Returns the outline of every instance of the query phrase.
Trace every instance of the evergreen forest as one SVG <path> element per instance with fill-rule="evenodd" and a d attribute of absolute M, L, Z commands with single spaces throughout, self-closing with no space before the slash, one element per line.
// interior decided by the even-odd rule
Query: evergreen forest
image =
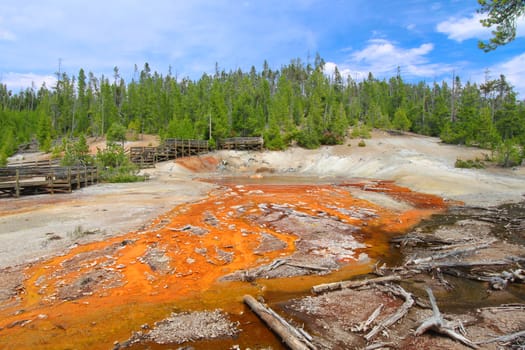
<path fill-rule="evenodd" d="M 312 65 L 296 59 L 274 71 L 265 61 L 260 72 L 253 66 L 248 73 L 238 70 L 226 72 L 217 66 L 213 75 L 203 74 L 197 81 L 173 76 L 170 69 L 166 75 L 151 70 L 147 62 L 140 71 L 136 65 L 132 80 L 126 83 L 115 66 L 112 76 L 97 77 L 80 69 L 76 77 L 57 72 L 57 84 L 51 87 L 29 88 L 17 93 L 10 92 L 5 85 L 0 84 L 0 164 L 6 164 L 6 158 L 15 152 L 19 144 L 38 139 L 41 150 L 50 151 L 55 140 L 66 137 L 110 136 L 124 130 L 133 135 L 144 133 L 159 134 L 162 138 L 209 139 L 212 146 L 220 138 L 243 136 L 263 136 L 268 149 L 284 149 L 293 144 L 308 148 L 342 143 L 351 126 L 353 137 L 366 137 L 372 128 L 410 131 L 421 134 L 441 137 L 444 142 L 476 146 L 494 150 L 503 149 L 516 160 L 505 165 L 522 162 L 525 139 L 525 102 L 517 99 L 517 95 L 504 76 L 487 80 L 479 85 L 453 77 L 452 83 L 433 82 L 406 83 L 400 73 L 388 80 L 375 78 L 371 72 L 362 82 L 344 77 L 336 70 L 330 77 L 324 73 L 325 63 L 318 55 Z"/>

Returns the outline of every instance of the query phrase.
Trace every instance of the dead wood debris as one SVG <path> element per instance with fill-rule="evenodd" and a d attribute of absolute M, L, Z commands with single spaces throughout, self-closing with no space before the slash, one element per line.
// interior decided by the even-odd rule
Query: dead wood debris
<path fill-rule="evenodd" d="M 513 341 L 519 338 L 525 337 L 525 330 L 524 330 L 510 334 L 497 337 L 477 342 L 475 343 L 479 345 L 492 343 L 496 342 L 501 343 L 508 343 Z"/>
<path fill-rule="evenodd" d="M 277 259 L 271 264 L 267 267 L 267 271 L 273 270 L 278 267 L 284 265 L 286 265 L 303 269 L 319 271 L 329 271 L 332 269 L 325 267 L 308 264 L 297 262 L 292 261 L 288 259 Z"/>
<path fill-rule="evenodd" d="M 390 348 L 396 348 L 396 345 L 392 343 L 380 342 L 376 343 L 374 343 L 367 346 L 364 350 L 373 350 L 385 348 L 389 347 Z"/>
<path fill-rule="evenodd" d="M 390 292 L 395 295 L 401 297 L 405 300 L 401 306 L 396 312 L 385 319 L 374 327 L 370 332 L 365 335 L 365 339 L 369 341 L 374 338 L 382 331 L 386 329 L 394 324 L 406 315 L 410 309 L 414 304 L 414 299 L 410 293 L 409 293 L 400 286 L 393 284 L 388 284 L 379 289 L 381 290 Z"/>
<path fill-rule="evenodd" d="M 475 349 L 479 348 L 476 344 L 471 341 L 464 336 L 456 332 L 454 328 L 452 323 L 448 321 L 443 318 L 439 309 L 435 298 L 431 289 L 427 287 L 427 292 L 433 312 L 432 316 L 426 320 L 418 327 L 414 333 L 415 336 L 419 336 L 423 334 L 429 330 L 432 330 L 436 332 L 447 336 L 454 340 L 458 341 L 471 348 Z"/>
<path fill-rule="evenodd" d="M 376 319 L 380 314 L 384 306 L 384 304 L 380 304 L 372 313 L 367 320 L 363 321 L 350 329 L 354 332 L 364 332 L 368 331 L 371 325 Z"/>
<path fill-rule="evenodd" d="M 402 277 L 395 275 L 394 275 L 356 281 L 344 281 L 333 283 L 319 285 L 312 287 L 312 292 L 316 294 L 347 288 L 358 288 L 366 286 L 373 285 L 381 291 L 387 293 L 395 295 L 404 299 L 404 303 L 398 308 L 396 312 L 384 319 L 376 325 L 364 336 L 367 341 L 369 341 L 404 317 L 415 303 L 415 301 L 411 294 L 398 285 L 390 283 L 382 284 L 386 282 L 400 281 Z M 378 318 L 383 307 L 382 303 L 369 317 L 367 320 L 354 327 L 350 330 L 360 332 L 366 332 L 374 321 Z"/>
<path fill-rule="evenodd" d="M 356 288 L 364 286 L 371 284 L 375 284 L 401 280 L 401 277 L 397 275 L 391 275 L 389 276 L 381 277 L 370 279 L 361 280 L 355 281 L 343 281 L 325 284 L 317 285 L 312 288 L 312 292 L 316 294 L 347 288 Z"/>
<path fill-rule="evenodd" d="M 467 244 L 451 250 L 438 254 L 422 258 L 412 259 L 406 262 L 406 266 L 414 265 L 418 265 L 423 263 L 427 263 L 433 261 L 465 254 L 468 253 L 477 251 L 481 249 L 486 248 L 497 241 L 496 239 L 493 239 L 488 242 Z"/>
<path fill-rule="evenodd" d="M 249 295 L 244 295 L 243 300 L 251 309 L 259 317 L 264 321 L 269 328 L 280 336 L 285 344 L 292 350 L 314 350 L 318 348 L 312 343 L 312 337 L 304 330 L 296 328 L 285 320 L 272 309 L 259 302 Z"/>
<path fill-rule="evenodd" d="M 487 241 L 478 239 L 465 241 L 449 241 L 430 236 L 411 234 L 404 241 L 402 237 L 394 238 L 391 242 L 401 243 L 412 242 L 414 246 L 426 246 L 425 252 L 439 250 L 441 253 L 420 257 L 413 257 L 406 262 L 404 266 L 391 269 L 391 271 L 404 276 L 417 274 L 425 272 L 434 274 L 446 288 L 452 288 L 444 278 L 443 274 L 489 283 L 490 288 L 497 290 L 505 289 L 509 283 L 525 283 L 525 271 L 519 264 L 525 262 L 525 258 L 517 256 L 508 256 L 497 259 L 482 259 L 474 261 L 467 261 L 461 257 L 468 254 L 477 253 L 481 250 L 488 248 L 500 240 L 493 238 Z M 376 267 L 375 271 L 379 274 L 385 274 L 386 267 Z M 494 272 L 495 268 L 499 268 L 499 272 Z M 502 271 L 506 267 L 508 268 Z"/>

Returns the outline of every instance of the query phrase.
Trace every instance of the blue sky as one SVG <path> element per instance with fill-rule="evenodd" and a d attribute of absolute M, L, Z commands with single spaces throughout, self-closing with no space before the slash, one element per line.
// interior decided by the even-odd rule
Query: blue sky
<path fill-rule="evenodd" d="M 525 99 L 525 18 L 519 19 L 517 40 L 489 54 L 477 49 L 477 40 L 490 37 L 490 31 L 479 24 L 478 5 L 476 0 L 427 1 L 421 0 L 268 0 L 261 1 L 223 0 L 2 0 L 0 4 L 0 81 L 14 91 L 34 85 L 38 88 L 44 81 L 50 87 L 59 68 L 69 75 L 77 75 L 80 68 L 99 76 L 103 74 L 112 77 L 115 65 L 119 68 L 122 77 L 130 81 L 136 64 L 141 69 L 146 61 L 160 74 L 167 74 L 169 67 L 180 78 L 198 79 L 203 73 L 214 73 L 216 64 L 226 71 L 240 68 L 246 71 L 253 65 L 259 71 L 266 59 L 271 68 L 277 69 L 298 57 L 304 62 L 313 61 L 317 52 L 326 62 L 327 75 L 336 66 L 343 73 L 361 81 L 371 71 L 377 78 L 388 78 L 396 73 L 398 66 L 405 81 L 416 82 L 450 81 L 454 72 L 464 81 L 483 82 L 487 71 L 490 79 L 504 74 L 519 94 L 520 99 Z"/>

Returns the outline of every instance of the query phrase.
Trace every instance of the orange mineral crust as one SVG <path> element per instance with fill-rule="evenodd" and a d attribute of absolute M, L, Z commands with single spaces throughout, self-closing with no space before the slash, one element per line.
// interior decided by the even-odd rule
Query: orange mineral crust
<path fill-rule="evenodd" d="M 179 206 L 157 218 L 147 229 L 102 241 L 74 247 L 64 254 L 26 267 L 24 271 L 25 278 L 15 297 L 0 304 L 0 349 L 110 349 L 115 341 L 123 341 L 145 324 L 151 325 L 174 311 L 220 308 L 240 318 L 243 310 L 242 295 L 247 293 L 277 295 L 281 288 L 284 293 L 304 293 L 313 285 L 334 280 L 349 276 L 349 266 L 358 274 L 366 273 L 377 259 L 388 254 L 390 235 L 404 232 L 422 219 L 445 208 L 444 202 L 438 197 L 413 192 L 389 182 L 370 182 L 364 183 L 348 183 L 336 185 L 224 185 L 202 201 Z M 328 247 L 319 233 L 324 222 L 336 222 L 344 234 L 355 240 L 355 249 L 331 252 L 340 266 L 333 273 L 323 276 L 312 275 L 288 278 L 286 283 L 280 283 L 281 279 L 262 280 L 257 283 L 237 281 L 219 282 L 220 278 L 240 270 L 248 270 L 299 254 L 320 257 Z M 351 195 L 355 190 L 381 193 L 397 201 L 408 203 L 407 210 L 388 209 Z M 240 339 L 250 339 L 249 332 L 255 332 L 254 327 L 245 327 Z"/>

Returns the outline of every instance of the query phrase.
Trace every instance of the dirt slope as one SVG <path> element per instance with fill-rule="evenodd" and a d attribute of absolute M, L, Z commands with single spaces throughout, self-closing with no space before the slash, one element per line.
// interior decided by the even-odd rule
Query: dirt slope
<path fill-rule="evenodd" d="M 510 169 L 487 168 L 482 170 L 476 169 L 458 169 L 454 167 L 455 159 L 484 159 L 486 155 L 491 155 L 489 150 L 442 144 L 439 139 L 417 135 L 392 136 L 384 132 L 375 132 L 372 139 L 365 140 L 366 147 L 357 147 L 359 140 L 351 140 L 343 145 L 321 148 L 317 150 L 307 150 L 299 148 L 293 148 L 285 152 L 253 152 L 219 151 L 217 156 L 226 162 L 225 170 L 229 173 L 239 174 L 268 170 L 273 172 L 305 176 L 316 176 L 324 178 L 368 178 L 394 181 L 413 190 L 438 195 L 448 199 L 463 201 L 470 205 L 492 205 L 510 201 L 520 201 L 525 193 L 525 167 Z"/>

